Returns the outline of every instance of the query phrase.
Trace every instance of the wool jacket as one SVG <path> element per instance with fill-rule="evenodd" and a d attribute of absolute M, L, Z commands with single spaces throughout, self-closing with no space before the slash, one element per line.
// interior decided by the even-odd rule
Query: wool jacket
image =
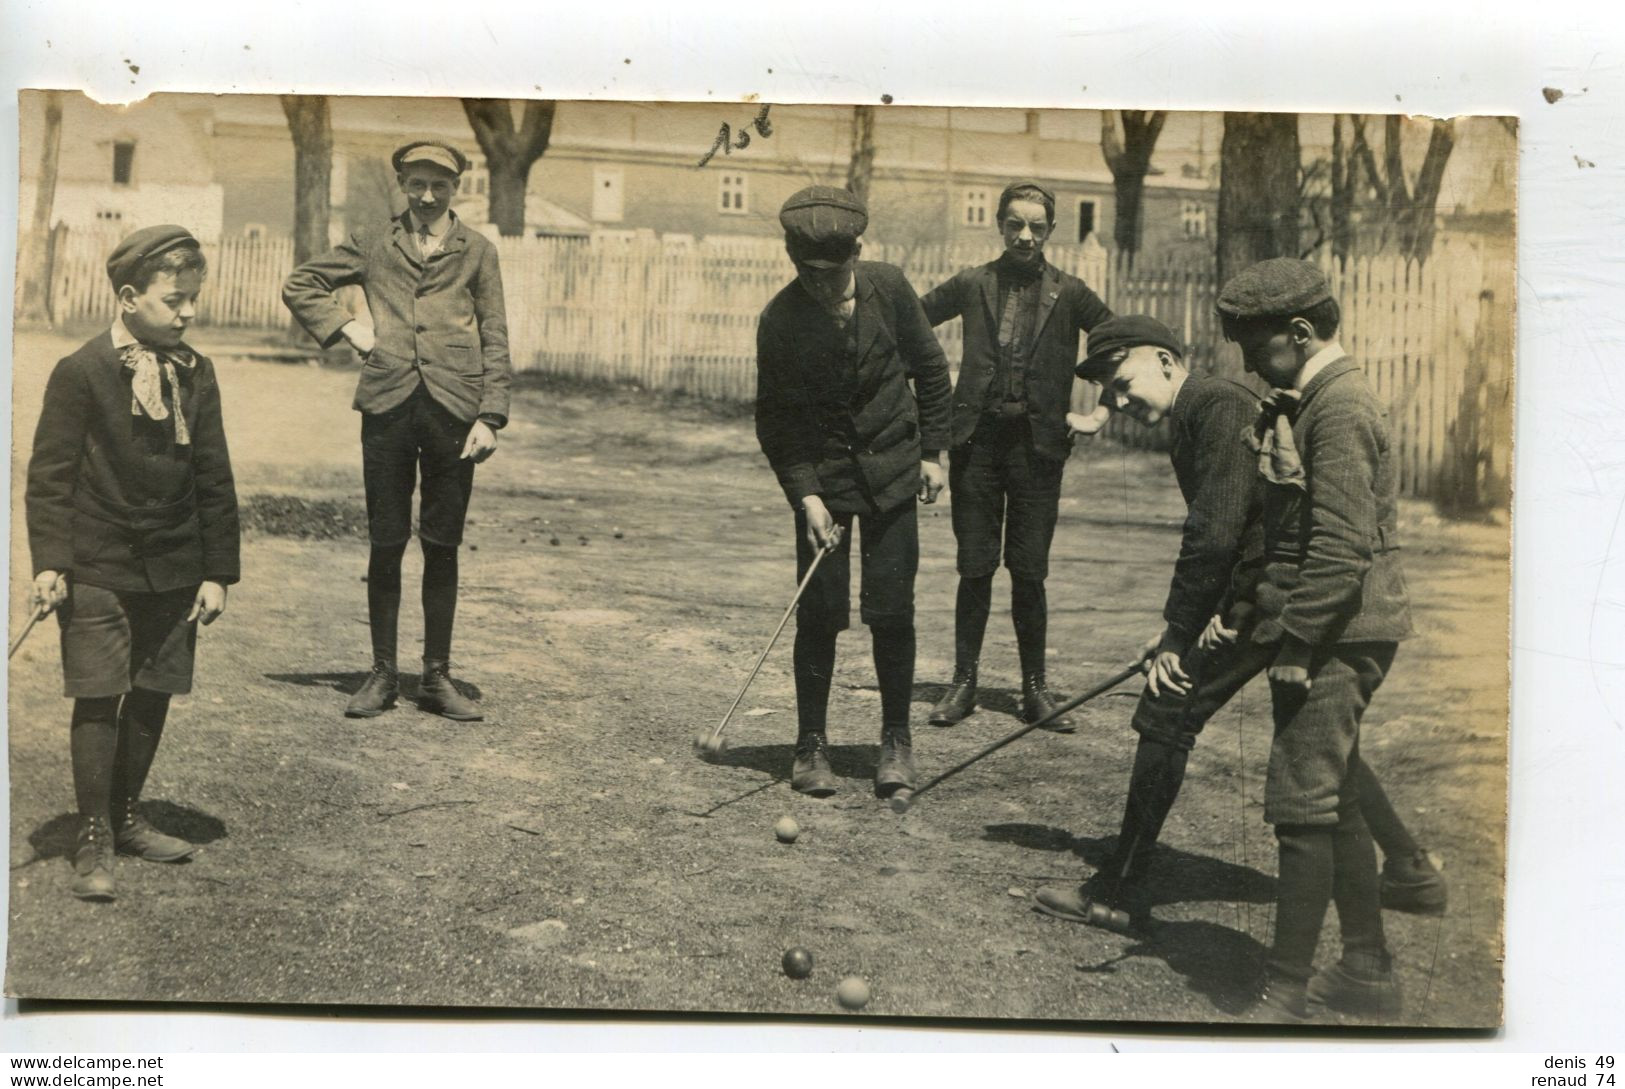
<path fill-rule="evenodd" d="M 1259 400 L 1246 386 L 1223 378 L 1192 374 L 1182 384 L 1170 414 L 1170 458 L 1187 511 L 1180 548 L 1163 614 L 1167 627 L 1163 649 L 1184 653 L 1220 608 L 1238 563 L 1255 562 L 1262 551 L 1261 490 L 1254 455 L 1239 438 L 1257 416 Z"/>
<path fill-rule="evenodd" d="M 487 238 L 454 219 L 439 249 L 422 260 L 406 212 L 383 227 L 355 232 L 336 248 L 297 267 L 284 283 L 283 300 L 300 324 L 326 348 L 339 341 L 341 329 L 355 317 L 333 297 L 337 287 L 361 284 L 372 318 L 377 345 L 364 362 L 353 407 L 372 415 L 398 407 L 422 383 L 436 402 L 467 424 L 484 415 L 499 427 L 506 423 L 510 406 L 511 366 L 502 282 L 496 249 Z"/>
<path fill-rule="evenodd" d="M 238 504 L 222 419 L 220 395 L 212 361 L 192 351 L 194 366 L 176 368 L 178 395 L 165 382 L 167 404 L 178 402 L 190 430 L 190 444 L 176 444 L 173 413 L 162 421 L 132 412 L 132 381 L 109 332 L 104 332 L 58 363 L 48 383 L 27 473 L 26 518 L 34 571 L 68 572 L 73 580 L 114 590 L 155 592 L 187 588 L 206 580 L 232 585 L 240 576 Z"/>
<path fill-rule="evenodd" d="M 913 498 L 919 487 L 922 455 L 943 450 L 948 444 L 951 389 L 946 359 L 902 270 L 883 263 L 857 262 L 853 317 L 842 329 L 796 280 L 782 289 L 762 312 L 758 325 L 756 428 L 759 442 L 792 507 L 799 510 L 806 496 L 819 495 L 831 512 L 861 513 L 890 510 Z"/>
<path fill-rule="evenodd" d="M 1070 408 L 1074 371 L 1079 358 L 1079 336 L 1113 315 L 1103 301 L 1081 281 L 1045 261 L 1040 277 L 1038 311 L 1027 352 L 1026 400 L 1035 450 L 1047 458 L 1065 461 L 1072 452 L 1065 417 Z M 998 260 L 961 271 L 928 293 L 921 302 L 932 327 L 959 316 L 963 323 L 963 355 L 953 396 L 952 447 L 958 447 L 971 439 L 987 401 L 989 385 L 999 368 Z"/>
<path fill-rule="evenodd" d="M 1414 633 L 1407 590 L 1400 562 L 1397 526 L 1397 470 L 1393 456 L 1387 412 L 1352 359 L 1345 356 L 1330 363 L 1307 384 L 1290 426 L 1306 476 L 1306 490 L 1274 484 L 1264 487 L 1264 573 L 1256 591 L 1260 619 L 1252 637 L 1259 642 L 1274 642 L 1289 634 L 1311 646 L 1402 640 Z"/>

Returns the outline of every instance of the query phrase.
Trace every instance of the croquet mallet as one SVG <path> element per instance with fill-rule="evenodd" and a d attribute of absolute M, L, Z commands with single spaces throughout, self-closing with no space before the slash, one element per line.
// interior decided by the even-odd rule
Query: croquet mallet
<path fill-rule="evenodd" d="M 50 610 L 43 607 L 37 607 L 23 629 L 11 644 L 8 656 L 8 660 L 16 654 L 18 650 L 39 621 L 49 614 Z"/>
<path fill-rule="evenodd" d="M 969 758 L 937 775 L 915 790 L 902 788 L 891 795 L 890 807 L 899 814 L 907 813 L 919 796 L 998 750 L 1108 691 L 1142 671 L 1142 664 L 1137 662 L 1124 668 L 1105 681 L 1079 696 L 1057 707 L 1053 712 L 990 744 Z"/>
<path fill-rule="evenodd" d="M 823 559 L 839 545 L 838 535 L 829 545 L 817 551 L 779 623 L 755 663 L 734 700 L 715 728 L 707 734 L 703 733 L 695 739 L 695 749 L 702 758 L 717 755 L 725 746 L 722 734 L 744 697 L 790 618 Z"/>

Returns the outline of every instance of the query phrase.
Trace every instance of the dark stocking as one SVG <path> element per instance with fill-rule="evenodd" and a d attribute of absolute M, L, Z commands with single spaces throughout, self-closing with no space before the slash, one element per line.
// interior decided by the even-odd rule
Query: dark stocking
<path fill-rule="evenodd" d="M 75 699 L 71 722 L 70 751 L 77 807 L 81 815 L 110 821 L 113 779 L 117 749 L 119 696 Z"/>
<path fill-rule="evenodd" d="M 116 764 L 118 780 L 115 808 L 121 810 L 139 799 L 162 736 L 170 703 L 170 694 L 138 688 L 126 695 L 120 712 Z"/>
<path fill-rule="evenodd" d="M 956 672 L 967 673 L 975 669 L 980 654 L 991 607 L 991 593 L 992 575 L 973 578 L 962 577 L 958 583 L 955 632 L 956 644 Z"/>
<path fill-rule="evenodd" d="M 827 708 L 835 658 L 837 632 L 809 626 L 797 628 L 793 654 L 798 716 L 798 736 L 825 733 Z"/>
<path fill-rule="evenodd" d="M 1045 672 L 1045 652 L 1047 636 L 1047 597 L 1044 580 L 1012 576 L 1012 614 L 1017 640 L 1023 679 L 1042 678 Z"/>
<path fill-rule="evenodd" d="M 873 656 L 881 696 L 883 729 L 907 731 L 909 725 L 916 652 L 916 631 L 912 624 L 903 625 L 875 626 L 871 628 Z"/>
<path fill-rule="evenodd" d="M 1276 830 L 1279 846 L 1279 868 L 1274 942 L 1268 958 L 1268 968 L 1273 975 L 1306 982 L 1312 973 L 1314 957 L 1327 908 L 1332 898 L 1334 865 L 1333 829 L 1319 826 L 1299 825 L 1277 825 Z"/>
<path fill-rule="evenodd" d="M 458 592 L 459 569 L 458 549 L 422 541 L 424 568 L 422 582 L 422 603 L 424 619 L 424 659 L 436 661 L 449 661 Z"/>
<path fill-rule="evenodd" d="M 398 545 L 383 546 L 374 544 L 371 550 L 368 568 L 368 604 L 374 660 L 386 662 L 393 666 L 397 659 L 397 637 L 402 588 L 402 560 L 406 546 L 404 542 Z"/>

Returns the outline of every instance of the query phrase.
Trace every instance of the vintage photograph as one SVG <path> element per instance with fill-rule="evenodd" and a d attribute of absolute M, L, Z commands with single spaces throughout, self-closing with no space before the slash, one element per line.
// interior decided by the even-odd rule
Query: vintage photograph
<path fill-rule="evenodd" d="M 43 88 L 22 93 L 12 460 L 8 995 L 23 998 L 1019 1020 L 1492 1028 L 1502 1023 L 1518 121 L 1509 117 L 851 105 L 157 94 L 123 107 Z"/>

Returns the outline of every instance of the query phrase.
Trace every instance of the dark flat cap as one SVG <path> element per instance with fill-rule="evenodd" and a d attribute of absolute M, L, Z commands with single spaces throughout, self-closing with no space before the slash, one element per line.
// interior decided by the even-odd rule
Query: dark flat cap
<path fill-rule="evenodd" d="M 1109 359 L 1117 349 L 1150 346 L 1163 348 L 1182 358 L 1185 346 L 1171 329 L 1155 318 L 1147 315 L 1122 315 L 1113 317 L 1095 327 L 1088 334 L 1086 358 L 1075 369 L 1079 378 L 1104 384 L 1112 379 L 1117 367 Z"/>
<path fill-rule="evenodd" d="M 1018 192 L 1022 190 L 1034 190 L 1042 195 L 1042 201 L 1053 219 L 1056 198 L 1051 190 L 1037 181 L 1029 179 L 1021 179 L 1013 182 L 1006 186 L 1001 193 L 997 208 L 1000 215 L 1012 200 L 1019 199 Z"/>
<path fill-rule="evenodd" d="M 840 265 L 852 256 L 856 241 L 866 228 L 868 219 L 864 203 L 846 189 L 828 186 L 814 185 L 803 189 L 792 195 L 782 207 L 779 217 L 792 258 L 798 263 L 824 268 Z"/>
<path fill-rule="evenodd" d="M 391 161 L 396 172 L 401 174 L 410 163 L 423 162 L 439 166 L 459 176 L 468 169 L 469 161 L 460 150 L 451 145 L 436 141 L 416 141 L 400 147 L 392 154 Z"/>
<path fill-rule="evenodd" d="M 1250 266 L 1232 278 L 1221 290 L 1216 305 L 1220 313 L 1239 318 L 1290 317 L 1332 297 L 1331 288 L 1326 278 L 1314 264 L 1300 259 L 1282 257 L 1264 260 Z"/>
<path fill-rule="evenodd" d="M 123 239 L 108 257 L 106 264 L 108 274 L 115 290 L 134 281 L 135 272 L 142 261 L 182 246 L 199 247 L 200 243 L 186 228 L 171 224 L 142 228 Z"/>

